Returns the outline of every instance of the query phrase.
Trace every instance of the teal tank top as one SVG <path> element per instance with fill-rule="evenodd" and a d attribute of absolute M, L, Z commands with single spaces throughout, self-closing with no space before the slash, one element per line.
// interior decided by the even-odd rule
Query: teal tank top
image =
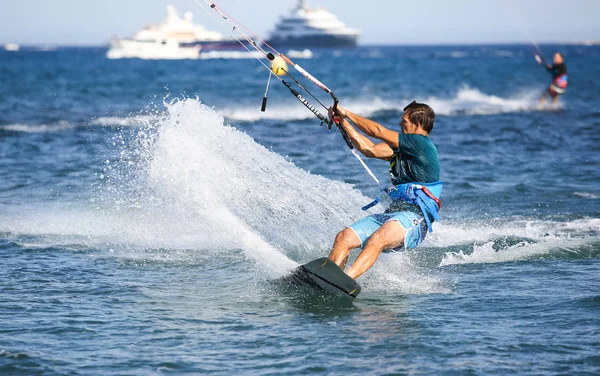
<path fill-rule="evenodd" d="M 392 184 L 396 185 L 407 183 L 432 183 L 440 180 L 440 167 L 437 149 L 429 137 L 417 134 L 407 134 L 399 133 L 399 148 L 395 150 L 391 161 L 389 170 Z"/>

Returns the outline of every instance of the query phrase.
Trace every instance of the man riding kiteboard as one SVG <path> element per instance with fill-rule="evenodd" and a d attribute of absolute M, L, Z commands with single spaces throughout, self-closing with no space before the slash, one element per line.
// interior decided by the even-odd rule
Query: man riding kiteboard
<path fill-rule="evenodd" d="M 350 251 L 355 248 L 362 247 L 362 251 L 353 264 L 346 270 L 346 274 L 355 280 L 373 266 L 382 251 L 403 247 L 407 249 L 416 248 L 425 238 L 427 231 L 431 231 L 431 223 L 438 218 L 438 211 L 441 205 L 439 199 L 442 188 L 440 178 L 440 167 L 437 149 L 429 137 L 434 125 L 435 115 L 433 109 L 426 104 L 413 102 L 405 107 L 400 124 L 401 132 L 390 130 L 374 121 L 355 114 L 338 105 L 335 109 L 330 108 L 329 115 L 347 135 L 356 149 L 367 157 L 389 161 L 390 176 L 393 186 L 385 190 L 391 200 L 391 206 L 381 214 L 368 215 L 338 233 L 328 258 L 344 270 Z M 378 139 L 384 142 L 375 143 L 366 136 Z M 378 199 L 362 209 L 374 206 Z"/>
<path fill-rule="evenodd" d="M 542 95 L 539 102 L 541 104 L 545 103 L 545 99 L 548 94 L 552 96 L 553 100 L 553 104 L 557 102 L 558 96 L 565 93 L 568 84 L 567 77 L 567 68 L 564 62 L 564 59 L 561 53 L 556 52 L 553 58 L 553 64 L 547 64 L 546 68 L 552 75 L 553 80 L 546 91 Z"/>
<path fill-rule="evenodd" d="M 439 181 L 440 169 L 437 149 L 429 138 L 435 119 L 434 111 L 427 105 L 414 101 L 405 107 L 400 125 L 401 132 L 392 131 L 375 122 L 348 111 L 338 105 L 338 100 L 332 90 L 299 65 L 260 39 L 258 43 L 242 30 L 249 30 L 210 0 L 204 1 L 224 20 L 229 23 L 237 34 L 231 34 L 248 51 L 253 48 L 269 61 L 270 67 L 258 56 L 257 60 L 270 72 L 260 111 L 266 111 L 267 94 L 271 77 L 281 81 L 300 102 L 330 129 L 335 122 L 352 153 L 383 190 L 391 199 L 391 206 L 381 214 L 370 215 L 341 231 L 337 236 L 329 258 L 321 258 L 300 266 L 289 275 L 283 278 L 283 282 L 302 286 L 307 285 L 322 290 L 356 297 L 360 292 L 360 286 L 354 281 L 373 265 L 382 251 L 403 247 L 407 249 L 416 248 L 432 230 L 432 222 L 439 219 L 438 213 L 441 204 L 439 199 L 443 183 Z M 329 110 L 329 119 L 325 116 L 296 89 L 302 90 L 326 109 L 325 105 L 290 73 L 290 67 L 331 96 L 334 104 Z M 369 168 L 362 160 L 355 149 L 368 157 L 382 159 L 390 162 L 391 187 L 384 188 Z M 344 269 L 351 249 L 359 247 L 364 248 L 352 266 L 344 273 Z M 363 208 L 365 210 L 379 203 L 379 198 Z M 379 139 L 384 142 L 375 144 L 368 137 Z M 367 135 L 362 135 L 354 126 Z"/>

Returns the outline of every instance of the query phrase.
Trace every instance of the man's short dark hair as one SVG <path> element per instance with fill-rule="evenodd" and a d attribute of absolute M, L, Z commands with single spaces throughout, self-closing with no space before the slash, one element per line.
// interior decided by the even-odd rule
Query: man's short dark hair
<path fill-rule="evenodd" d="M 413 124 L 421 126 L 423 130 L 429 133 L 432 131 L 435 119 L 435 114 L 432 108 L 426 104 L 413 101 L 403 109 L 404 113 L 408 116 L 408 118 Z"/>

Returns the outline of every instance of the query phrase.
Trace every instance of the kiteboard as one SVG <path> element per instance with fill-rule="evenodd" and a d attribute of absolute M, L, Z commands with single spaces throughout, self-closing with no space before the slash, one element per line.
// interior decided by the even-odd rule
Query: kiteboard
<path fill-rule="evenodd" d="M 287 285 L 302 287 L 308 287 L 318 291 L 336 295 L 347 296 L 354 298 L 360 293 L 361 289 L 360 285 L 350 277 L 332 261 L 325 257 L 314 260 L 293 270 L 291 274 L 281 278 L 280 281 Z"/>

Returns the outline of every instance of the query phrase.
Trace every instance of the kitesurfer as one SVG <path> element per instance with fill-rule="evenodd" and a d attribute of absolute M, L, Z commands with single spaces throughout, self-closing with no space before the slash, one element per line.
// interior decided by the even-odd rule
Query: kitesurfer
<path fill-rule="evenodd" d="M 338 233 L 329 258 L 344 270 L 351 250 L 362 246 L 362 251 L 346 272 L 351 278 L 356 279 L 373 266 L 382 251 L 403 247 L 407 249 L 415 248 L 423 241 L 428 230 L 431 231 L 431 222 L 438 218 L 437 212 L 440 207 L 439 199 L 442 187 L 440 179 L 440 167 L 437 149 L 429 137 L 434 125 L 435 114 L 432 108 L 426 104 L 413 101 L 403 109 L 403 114 L 400 124 L 401 132 L 388 129 L 374 121 L 360 116 L 337 105 L 335 109 L 330 108 L 329 115 L 342 129 L 348 136 L 355 148 L 367 157 L 390 161 L 389 170 L 393 186 L 386 190 L 392 200 L 389 208 L 380 214 L 368 215 Z M 376 144 L 367 136 L 383 141 Z M 365 208 L 376 205 L 377 200 Z"/>
<path fill-rule="evenodd" d="M 563 55 L 558 52 L 554 54 L 553 61 L 554 64 L 547 64 L 546 68 L 552 75 L 552 82 L 549 86 L 547 90 L 545 90 L 540 99 L 539 103 L 542 104 L 544 103 L 547 95 L 551 95 L 553 100 L 553 104 L 556 103 L 560 94 L 565 94 L 568 82 L 567 81 L 567 68 L 564 62 Z"/>

